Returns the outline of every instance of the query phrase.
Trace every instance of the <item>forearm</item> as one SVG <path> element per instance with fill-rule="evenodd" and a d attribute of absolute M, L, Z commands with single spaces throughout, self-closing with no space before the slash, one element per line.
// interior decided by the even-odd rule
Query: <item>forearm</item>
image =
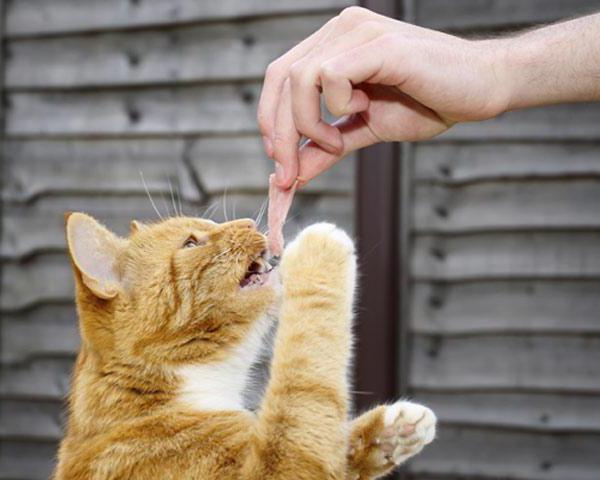
<path fill-rule="evenodd" d="M 499 52 L 500 72 L 500 79 L 508 90 L 508 100 L 507 110 L 511 110 L 565 102 L 596 101 L 600 100 L 600 13 L 538 29 L 514 37 L 490 41 Z"/>

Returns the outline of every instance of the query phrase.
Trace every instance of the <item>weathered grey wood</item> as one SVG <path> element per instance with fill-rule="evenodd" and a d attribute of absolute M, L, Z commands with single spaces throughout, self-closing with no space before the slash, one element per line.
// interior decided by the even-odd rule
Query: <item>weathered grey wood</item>
<path fill-rule="evenodd" d="M 65 302 L 73 299 L 73 286 L 70 266 L 65 251 L 63 212 L 71 207 L 90 213 L 120 235 L 126 237 L 131 219 L 156 218 L 147 199 L 141 196 L 130 198 L 99 196 L 95 197 L 50 197 L 36 203 L 37 210 L 31 207 L 11 208 L 5 220 L 6 229 L 3 247 L 3 255 L 6 260 L 2 273 L 1 309 L 11 311 L 38 305 L 45 302 Z M 353 223 L 353 205 L 351 196 L 334 196 L 298 194 L 284 231 L 288 238 L 294 236 L 302 227 L 317 221 L 330 220 L 351 232 Z M 256 217 L 268 195 L 264 194 L 231 194 L 212 196 L 207 214 L 216 221 L 235 218 Z M 170 203 L 170 198 L 160 198 L 154 199 L 158 207 L 164 212 Z M 207 208 L 199 208 L 194 212 L 185 213 L 203 215 Z M 266 219 L 264 215 L 259 228 L 266 229 Z M 45 235 L 38 235 L 41 230 Z"/>
<path fill-rule="evenodd" d="M 573 395 L 506 393 L 443 393 L 414 391 L 412 398 L 432 408 L 443 425 L 471 426 L 485 428 L 518 429 L 551 433 L 564 432 L 579 432 L 600 433 L 600 396 Z"/>
<path fill-rule="evenodd" d="M 315 15 L 254 20 L 242 23 L 224 23 L 155 31 L 118 33 L 9 41 L 8 48 L 11 54 L 6 66 L 6 84 L 8 88 L 63 88 L 105 86 L 140 85 L 161 83 L 261 79 L 269 62 L 302 40 L 325 23 L 332 15 Z"/>
<path fill-rule="evenodd" d="M 267 0 L 224 0 L 217 2 L 200 2 L 193 0 L 173 0 L 166 2 L 159 0 L 148 0 L 134 3 L 128 0 L 108 0 L 80 2 L 76 0 L 60 0 L 49 3 L 42 0 L 21 0 L 11 3 L 8 13 L 8 24 L 7 35 L 12 36 L 23 36 L 133 28 L 199 22 L 228 20 L 267 15 L 279 15 L 310 11 L 319 11 L 330 10 L 332 15 L 338 10 L 355 2 L 347 0 L 304 0 L 300 2 L 293 0 L 279 0 L 275 2 Z"/>
<path fill-rule="evenodd" d="M 5 144 L 7 181 L 3 193 L 5 200 L 13 202 L 29 202 L 35 198 L 55 194 L 102 194 L 121 195 L 134 193 L 146 195 L 140 171 L 152 195 L 166 195 L 170 198 L 169 179 L 176 195 L 181 194 L 185 200 L 201 200 L 203 195 L 226 192 L 266 192 L 268 176 L 274 169 L 273 162 L 266 157 L 259 137 L 254 135 L 236 137 L 164 138 L 66 140 L 11 140 Z M 328 194 L 348 194 L 353 190 L 354 160 L 350 157 L 304 187 L 301 192 Z M 188 163 L 201 183 L 201 192 L 190 177 L 190 170 L 184 167 Z"/>
<path fill-rule="evenodd" d="M 0 373 L 0 398 L 5 399 L 30 399 L 59 401 L 65 398 L 69 390 L 70 376 L 74 362 L 74 358 L 42 358 L 32 360 L 24 364 L 14 365 L 2 365 Z"/>
<path fill-rule="evenodd" d="M 260 137 L 256 136 L 242 136 L 231 138 L 199 138 L 190 149 L 189 154 L 192 165 L 209 193 L 240 190 L 265 190 L 267 177 L 274 171 L 273 161 L 266 157 Z M 302 188 L 300 192 L 320 193 L 330 195 L 351 193 L 354 185 L 354 174 L 355 156 L 352 155 Z"/>
<path fill-rule="evenodd" d="M 409 469 L 421 478 L 427 479 L 429 474 L 449 474 L 461 479 L 482 478 L 492 479 L 539 480 L 596 480 L 600 461 L 597 454 L 600 448 L 600 436 L 577 434 L 554 436 L 529 433 L 471 428 L 446 427 L 442 425 L 438 440 L 409 463 Z"/>
<path fill-rule="evenodd" d="M 414 150 L 414 179 L 419 182 L 438 182 L 446 184 L 458 184 L 489 180 L 566 178 L 600 178 L 600 142 L 580 143 L 569 142 L 559 143 L 537 143 L 495 142 L 489 141 L 479 143 L 469 142 L 433 142 L 416 144 Z"/>
<path fill-rule="evenodd" d="M 459 392 L 465 390 L 541 391 L 600 393 L 600 337 L 522 336 L 496 335 L 490 336 L 460 337 L 416 336 L 413 345 L 413 360 L 411 368 L 411 383 L 415 389 L 424 388 L 434 391 L 449 390 Z"/>
<path fill-rule="evenodd" d="M 53 92 L 15 92 L 9 95 L 9 107 L 7 111 L 7 133 L 11 136 L 77 136 L 207 134 L 253 133 L 257 131 L 255 112 L 260 87 L 258 83 L 170 87 L 134 90 Z M 471 140 L 484 137 L 488 139 L 543 140 L 575 139 L 580 140 L 592 140 L 597 138 L 597 126 L 600 122 L 600 106 L 596 103 L 563 105 L 512 112 L 490 121 L 457 125 L 436 141 L 459 140 Z"/>
<path fill-rule="evenodd" d="M 4 234 L 0 244 L 1 257 L 7 259 L 18 259 L 45 252 L 63 252 L 65 248 L 64 231 L 64 213 L 68 211 L 83 211 L 93 216 L 121 236 L 128 236 L 130 220 L 157 221 L 158 217 L 145 193 L 140 193 L 133 195 L 84 195 L 84 191 L 81 195 L 57 196 L 48 196 L 38 200 L 32 205 L 16 204 L 6 211 L 4 219 Z M 350 195 L 324 195 L 314 194 L 308 189 L 297 194 L 297 200 L 289 218 L 287 235 L 291 235 L 299 226 L 325 219 L 338 223 L 351 232 L 353 220 L 352 199 Z M 225 195 L 214 195 L 203 204 L 182 202 L 183 214 L 195 216 L 211 215 L 217 221 L 228 219 L 248 217 L 255 218 L 267 197 L 266 190 L 246 194 L 228 190 Z M 156 188 L 165 188 L 166 181 L 153 175 L 152 194 L 155 204 L 162 216 L 166 217 L 174 214 L 173 199 L 168 191 L 156 191 Z M 266 227 L 266 216 L 263 214 L 261 228 Z M 110 176 L 106 175 L 106 184 L 107 194 Z M 176 197 L 175 206 L 179 207 Z M 323 183 L 329 182 L 324 178 Z"/>
<path fill-rule="evenodd" d="M 423 235 L 416 238 L 412 263 L 412 271 L 415 278 L 422 280 L 431 279 L 448 281 L 519 278 L 558 278 L 600 279 L 600 233 L 535 232 L 533 233 L 506 233 L 463 235 L 455 237 L 442 237 Z"/>
<path fill-rule="evenodd" d="M 464 123 L 457 125 L 435 139 L 435 141 L 485 139 L 486 142 L 505 139 L 528 140 L 566 141 L 571 140 L 598 140 L 598 124 L 600 124 L 600 104 L 596 103 L 587 104 L 567 104 L 509 112 L 493 119 L 481 122 Z"/>
<path fill-rule="evenodd" d="M 567 231 L 580 230 L 600 230 L 600 177 L 596 179 L 580 179 L 566 182 L 562 180 L 530 181 L 502 181 L 473 184 L 458 188 L 447 188 L 437 185 L 422 185 L 415 189 L 414 227 L 417 231 L 425 233 L 450 233 L 504 230 L 563 230 Z"/>
<path fill-rule="evenodd" d="M 2 334 L 0 341 L 0 358 L 2 363 L 21 363 L 29 359 L 46 355 L 53 356 L 65 356 L 74 355 L 79 347 L 79 337 L 77 323 L 77 314 L 73 303 L 65 304 L 45 305 L 24 312 L 11 314 L 3 313 L 0 322 L 0 327 Z"/>
<path fill-rule="evenodd" d="M 447 335 L 458 335 L 488 333 L 544 332 L 567 335 L 576 334 L 600 334 L 599 314 L 600 310 L 600 282 L 548 282 L 511 281 L 491 282 L 480 281 L 471 283 L 447 284 L 416 283 L 413 287 L 413 295 L 411 314 L 411 327 L 414 332 Z"/>
<path fill-rule="evenodd" d="M 61 252 L 65 250 L 64 213 L 71 211 L 80 211 L 90 214 L 121 236 L 128 236 L 130 220 L 155 221 L 159 219 L 145 193 L 134 195 L 109 195 L 49 196 L 39 200 L 32 205 L 14 204 L 5 212 L 4 221 L 5 229 L 1 244 L 2 257 L 8 259 L 16 259 L 43 252 Z M 174 215 L 174 206 L 169 192 L 153 191 L 152 195 L 157 208 L 163 217 Z M 184 213 L 197 214 L 201 205 L 183 204 Z M 176 198 L 175 205 L 179 207 Z"/>
<path fill-rule="evenodd" d="M 140 172 L 142 172 L 148 188 L 153 194 L 170 193 L 168 183 L 169 179 L 175 189 L 185 182 L 181 177 L 188 174 L 182 166 L 182 159 L 185 153 L 186 141 L 182 139 L 146 139 L 54 141 L 52 140 L 10 141 L 5 144 L 6 159 L 5 170 L 8 179 L 2 196 L 9 201 L 28 202 L 39 196 L 57 193 L 109 193 L 114 194 L 137 193 L 146 195 Z M 191 196 L 195 198 L 201 197 L 201 192 L 194 192 Z M 189 193 L 183 190 L 183 194 Z"/>
<path fill-rule="evenodd" d="M 55 464 L 55 457 L 58 446 L 55 442 L 11 441 L 0 441 L 0 479 L 5 480 L 47 480 L 50 476 Z"/>
<path fill-rule="evenodd" d="M 0 307 L 1 311 L 14 311 L 26 308 L 35 307 L 47 302 L 57 303 L 55 302 L 65 303 L 73 300 L 74 287 L 71 269 L 66 254 L 57 253 L 37 256 L 25 262 L 5 262 L 2 269 Z"/>
<path fill-rule="evenodd" d="M 416 19 L 418 24 L 433 28 L 454 29 L 478 29 L 494 27 L 505 27 L 530 24 L 545 23 L 597 11 L 598 5 L 595 0 L 451 0 L 419 0 L 415 2 L 416 12 Z"/>
<path fill-rule="evenodd" d="M 256 83 L 248 83 L 149 89 L 62 93 L 14 93 L 9 96 L 9 107 L 7 111 L 7 135 L 12 136 L 35 136 L 80 135 L 85 136 L 171 134 L 214 133 L 244 133 L 257 131 L 256 108 L 260 85 Z"/>
<path fill-rule="evenodd" d="M 14 400 L 3 400 L 0 404 L 0 410 L 2 421 L 0 424 L 0 439 L 16 439 L 39 440 L 55 441 L 60 440 L 62 433 L 62 428 L 65 418 L 65 405 L 61 402 L 53 401 L 49 402 Z"/>

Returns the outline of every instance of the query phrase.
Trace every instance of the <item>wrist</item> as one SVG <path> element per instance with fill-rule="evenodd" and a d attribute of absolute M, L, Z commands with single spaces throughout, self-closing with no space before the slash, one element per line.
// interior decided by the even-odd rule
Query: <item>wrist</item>
<path fill-rule="evenodd" d="M 491 74 L 490 84 L 488 89 L 489 95 L 489 105 L 488 118 L 492 118 L 512 109 L 517 88 L 517 79 L 513 76 L 514 68 L 511 64 L 511 51 L 513 47 L 511 43 L 510 39 L 494 39 L 490 40 L 484 40 L 479 42 L 484 54 L 484 64 Z"/>

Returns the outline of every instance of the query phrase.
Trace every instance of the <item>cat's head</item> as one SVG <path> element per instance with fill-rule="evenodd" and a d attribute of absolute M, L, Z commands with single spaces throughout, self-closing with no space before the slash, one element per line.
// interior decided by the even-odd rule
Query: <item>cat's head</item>
<path fill-rule="evenodd" d="M 100 357 L 127 363 L 132 362 L 178 364 L 219 359 L 225 347 L 239 342 L 253 325 L 274 304 L 276 297 L 275 275 L 266 259 L 267 242 L 265 236 L 258 232 L 252 220 L 237 220 L 221 224 L 197 218 L 176 217 L 146 226 L 133 221 L 129 238 L 118 237 L 88 215 L 73 212 L 66 217 L 67 242 L 75 275 L 77 300 L 82 338 L 86 347 L 98 353 Z"/>

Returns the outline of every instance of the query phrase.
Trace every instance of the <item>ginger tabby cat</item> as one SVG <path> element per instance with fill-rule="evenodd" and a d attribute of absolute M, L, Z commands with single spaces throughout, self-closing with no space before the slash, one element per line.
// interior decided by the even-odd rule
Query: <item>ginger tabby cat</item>
<path fill-rule="evenodd" d="M 176 217 L 149 226 L 133 222 L 130 238 L 119 238 L 86 214 L 74 213 L 67 216 L 67 239 L 76 281 L 76 294 L 82 342 L 72 382 L 68 428 L 60 448 L 55 479 L 171 479 L 175 480 L 278 479 L 372 479 L 383 475 L 420 450 L 434 438 L 436 418 L 428 408 L 405 401 L 375 408 L 349 422 L 347 373 L 351 356 L 351 325 L 356 266 L 352 240 L 331 224 L 316 224 L 304 230 L 286 249 L 280 266 L 272 270 L 265 258 L 266 238 L 256 230 L 253 220 L 238 220 L 220 224 L 196 218 Z M 242 394 L 251 367 L 265 333 L 277 316 L 279 321 L 269 383 L 261 405 L 256 413 L 243 409 Z"/>

